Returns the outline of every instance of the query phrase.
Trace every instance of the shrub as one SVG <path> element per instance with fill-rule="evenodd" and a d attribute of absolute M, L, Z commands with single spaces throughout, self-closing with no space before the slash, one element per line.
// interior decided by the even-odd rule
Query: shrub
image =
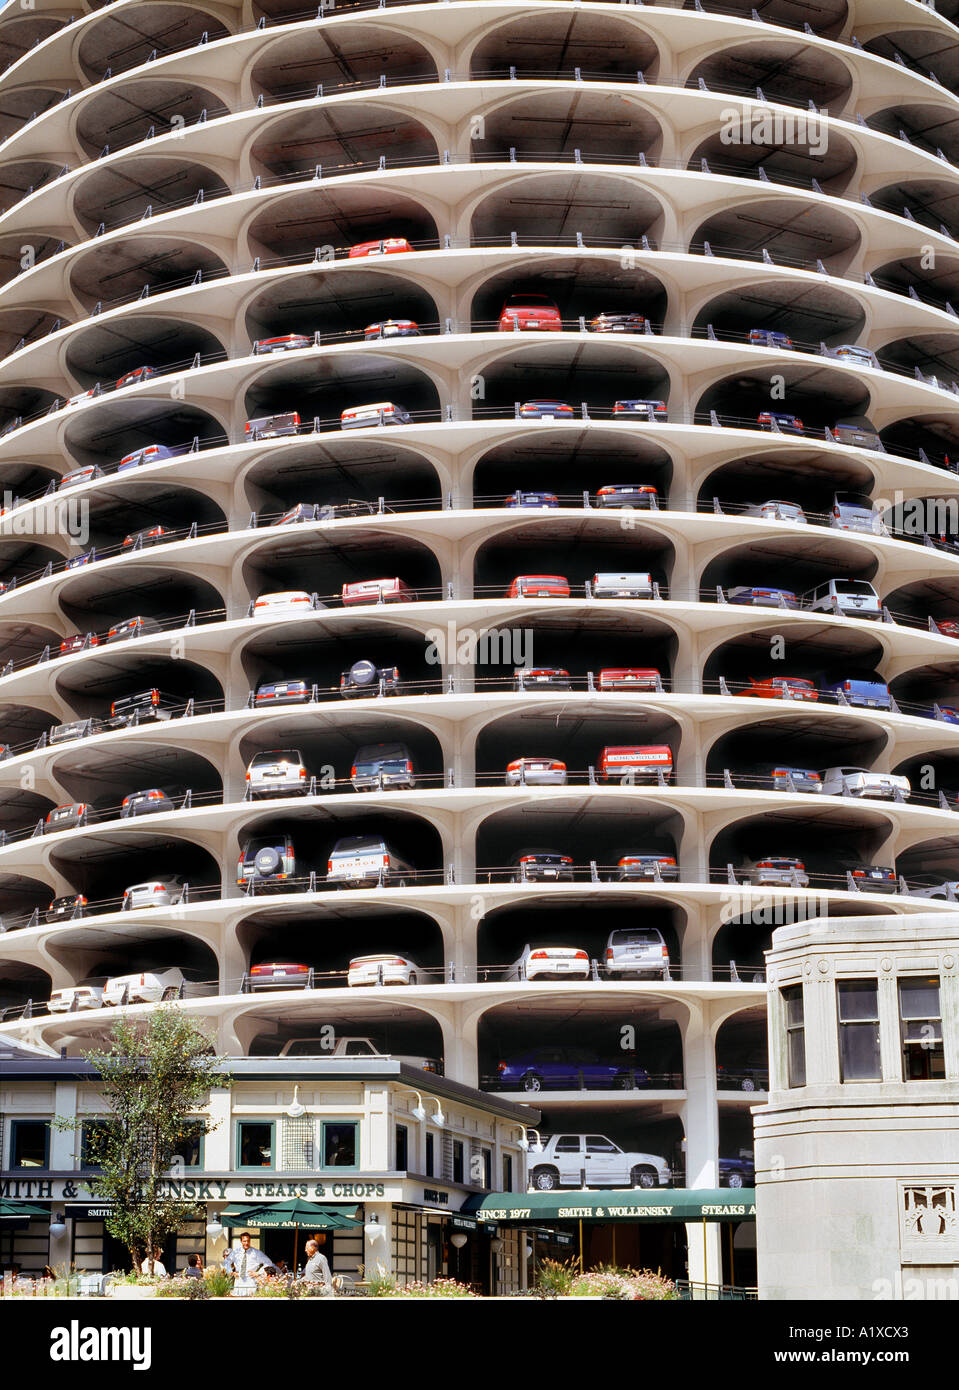
<path fill-rule="evenodd" d="M 599 1296 L 605 1299 L 653 1301 L 674 1299 L 678 1297 L 674 1283 L 649 1269 L 640 1271 L 612 1266 L 601 1266 L 596 1269 L 577 1275 L 572 1282 L 569 1292 L 575 1297 Z"/>
<path fill-rule="evenodd" d="M 223 1297 L 229 1295 L 233 1286 L 233 1280 L 230 1274 L 225 1270 L 214 1267 L 205 1271 L 203 1281 L 208 1291 L 210 1297 Z"/>
<path fill-rule="evenodd" d="M 534 1290 L 540 1297 L 568 1296 L 571 1292 L 574 1281 L 579 1273 L 578 1260 L 574 1259 L 567 1262 L 545 1259 L 540 1263 L 537 1273 Z"/>
<path fill-rule="evenodd" d="M 183 1276 L 179 1276 L 166 1280 L 157 1286 L 156 1298 L 186 1298 L 190 1296 L 189 1285 L 201 1281 L 188 1280 Z"/>

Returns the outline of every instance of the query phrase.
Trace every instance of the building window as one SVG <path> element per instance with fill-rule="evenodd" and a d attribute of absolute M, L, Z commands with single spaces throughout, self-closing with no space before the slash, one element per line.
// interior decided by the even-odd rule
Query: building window
<path fill-rule="evenodd" d="M 102 1119 L 95 1119 L 84 1122 L 81 1129 L 80 1152 L 80 1167 L 85 1170 L 102 1169 L 102 1150 L 98 1141 L 105 1137 L 107 1130 L 107 1121 Z"/>
<path fill-rule="evenodd" d="M 357 1136 L 358 1124 L 354 1122 L 322 1122 L 322 1166 L 355 1168 L 357 1164 Z"/>
<path fill-rule="evenodd" d="M 878 997 L 878 982 L 874 979 L 854 979 L 837 981 L 837 993 L 839 1028 L 840 1080 L 844 1082 L 875 1081 L 882 1079 L 880 1051 Z"/>
<path fill-rule="evenodd" d="M 459 1183 L 464 1182 L 464 1145 L 462 1141 L 454 1140 L 452 1143 L 452 1181 Z"/>
<path fill-rule="evenodd" d="M 46 1169 L 49 1165 L 49 1146 L 50 1126 L 48 1121 L 14 1120 L 11 1126 L 11 1160 L 10 1165 L 12 1169 Z"/>
<path fill-rule="evenodd" d="M 274 1135 L 274 1122 L 240 1121 L 237 1126 L 237 1140 L 238 1168 L 269 1168 L 273 1166 Z"/>
<path fill-rule="evenodd" d="M 425 1167 L 426 1176 L 435 1176 L 435 1137 L 433 1133 L 427 1131 L 426 1140 Z"/>
<path fill-rule="evenodd" d="M 395 1125 L 395 1171 L 407 1171 L 409 1166 L 408 1157 L 408 1128 L 403 1125 Z"/>
<path fill-rule="evenodd" d="M 513 1191 L 513 1156 L 510 1154 L 504 1154 L 502 1160 L 502 1181 L 503 1191 L 508 1192 Z"/>
<path fill-rule="evenodd" d="M 482 1185 L 487 1191 L 492 1188 L 492 1151 L 484 1148 L 481 1152 L 482 1158 Z"/>
<path fill-rule="evenodd" d="M 899 1009 L 903 1075 L 903 1080 L 939 1080 L 945 1077 L 939 977 L 903 977 L 898 980 Z"/>
<path fill-rule="evenodd" d="M 178 1137 L 175 1148 L 175 1157 L 174 1162 L 183 1166 L 193 1168 L 202 1166 L 203 1156 L 203 1141 L 204 1135 L 201 1127 L 202 1121 L 198 1120 L 189 1124 Z"/>
<path fill-rule="evenodd" d="M 802 984 L 781 989 L 786 1039 L 787 1084 L 789 1088 L 804 1086 L 806 1082 L 806 1069 L 803 989 Z"/>

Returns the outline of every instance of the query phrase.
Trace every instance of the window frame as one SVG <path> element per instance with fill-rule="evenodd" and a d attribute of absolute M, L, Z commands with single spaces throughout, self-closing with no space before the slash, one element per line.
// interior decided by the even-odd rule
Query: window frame
<path fill-rule="evenodd" d="M 921 1081 L 940 1081 L 946 1078 L 943 1026 L 941 976 L 937 975 L 918 975 L 904 974 L 897 976 L 896 986 L 897 1013 L 899 1028 L 901 1079 L 906 1083 Z M 912 984 L 935 984 L 939 1010 L 937 1015 L 921 1014 L 906 1018 L 903 1013 L 902 1002 L 902 986 Z M 914 1077 L 907 1074 L 907 1061 L 917 1050 L 930 1056 L 935 1052 L 941 1060 L 941 1076 Z M 906 1025 L 911 1023 L 938 1024 L 939 1033 L 934 1047 L 925 1046 L 926 1040 L 912 1040 L 905 1038 Z"/>
<path fill-rule="evenodd" d="M 804 989 L 802 983 L 780 987 L 780 1000 L 783 1012 L 783 1032 L 785 1043 L 785 1076 L 787 1089 L 796 1089 L 807 1085 L 807 1070 L 805 1008 Z M 793 1038 L 798 1038 L 802 1062 L 802 1077 L 798 1080 L 798 1069 L 794 1069 L 793 1046 Z M 798 1024 L 790 1023 L 790 1004 L 799 1001 L 800 1020 Z"/>
<path fill-rule="evenodd" d="M 272 1119 L 264 1119 L 242 1118 L 235 1121 L 235 1147 L 236 1171 L 249 1172 L 277 1171 L 276 1164 L 276 1121 Z M 242 1160 L 243 1149 L 242 1128 L 247 1125 L 256 1125 L 267 1126 L 270 1131 L 270 1162 L 266 1164 L 244 1164 Z"/>
<path fill-rule="evenodd" d="M 883 1073 L 881 1018 L 878 977 L 851 976 L 836 979 L 836 995 L 839 1077 L 840 1085 L 867 1085 L 882 1082 L 884 1078 Z M 860 1031 L 867 1028 L 875 1030 L 875 1052 L 878 1074 L 864 1077 L 845 1077 L 844 1041 L 852 1036 L 852 1030 Z M 841 1003 L 846 986 L 871 986 L 875 999 L 875 1017 L 843 1019 Z"/>
<path fill-rule="evenodd" d="M 10 1121 L 10 1146 L 9 1151 L 10 1171 L 17 1172 L 29 1171 L 34 1172 L 50 1171 L 51 1129 L 51 1120 L 35 1117 L 21 1116 Z M 18 1129 L 27 1126 L 41 1126 L 44 1131 L 44 1155 L 43 1162 L 39 1165 L 16 1163 L 15 1159 Z"/>
<path fill-rule="evenodd" d="M 359 1171 L 360 1166 L 360 1122 L 358 1118 L 352 1118 L 338 1119 L 323 1117 L 320 1122 L 319 1157 L 318 1171 L 353 1172 Z M 354 1162 L 350 1164 L 327 1164 L 326 1159 L 326 1135 L 328 1127 L 333 1128 L 340 1128 L 351 1127 L 354 1133 Z"/>

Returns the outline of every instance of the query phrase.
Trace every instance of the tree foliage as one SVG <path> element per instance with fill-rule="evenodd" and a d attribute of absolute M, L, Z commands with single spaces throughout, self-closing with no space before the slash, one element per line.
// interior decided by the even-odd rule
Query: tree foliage
<path fill-rule="evenodd" d="M 93 1196 L 112 1206 L 104 1224 L 111 1235 L 126 1245 L 136 1268 L 152 1272 L 153 1251 L 185 1222 L 204 1214 L 201 1206 L 170 1195 L 167 1186 L 171 1167 L 185 1144 L 211 1131 L 213 1124 L 197 1111 L 206 1103 L 210 1089 L 232 1084 L 206 1033 L 175 1005 L 155 1009 L 145 1021 L 122 1018 L 115 1024 L 105 1049 L 83 1054 L 99 1074 L 107 1115 L 87 1132 L 86 1161 L 100 1170 L 87 1180 Z M 83 1120 L 69 1122 L 79 1128 Z"/>

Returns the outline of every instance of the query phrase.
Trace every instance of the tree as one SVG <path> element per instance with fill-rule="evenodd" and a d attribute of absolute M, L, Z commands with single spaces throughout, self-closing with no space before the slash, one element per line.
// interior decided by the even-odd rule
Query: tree
<path fill-rule="evenodd" d="M 86 1162 L 102 1170 L 89 1178 L 91 1194 L 112 1206 L 104 1224 L 109 1233 L 127 1246 L 136 1269 L 153 1273 L 153 1253 L 184 1221 L 202 1215 L 202 1207 L 172 1196 L 165 1189 L 171 1167 L 182 1145 L 208 1132 L 215 1126 L 196 1111 L 206 1102 L 210 1089 L 232 1084 L 206 1033 L 174 1005 L 155 1009 L 145 1021 L 121 1018 L 114 1026 L 105 1051 L 83 1054 L 98 1072 L 108 1112 L 101 1122 L 87 1131 Z M 63 1121 L 65 1127 L 79 1128 L 83 1120 Z"/>

